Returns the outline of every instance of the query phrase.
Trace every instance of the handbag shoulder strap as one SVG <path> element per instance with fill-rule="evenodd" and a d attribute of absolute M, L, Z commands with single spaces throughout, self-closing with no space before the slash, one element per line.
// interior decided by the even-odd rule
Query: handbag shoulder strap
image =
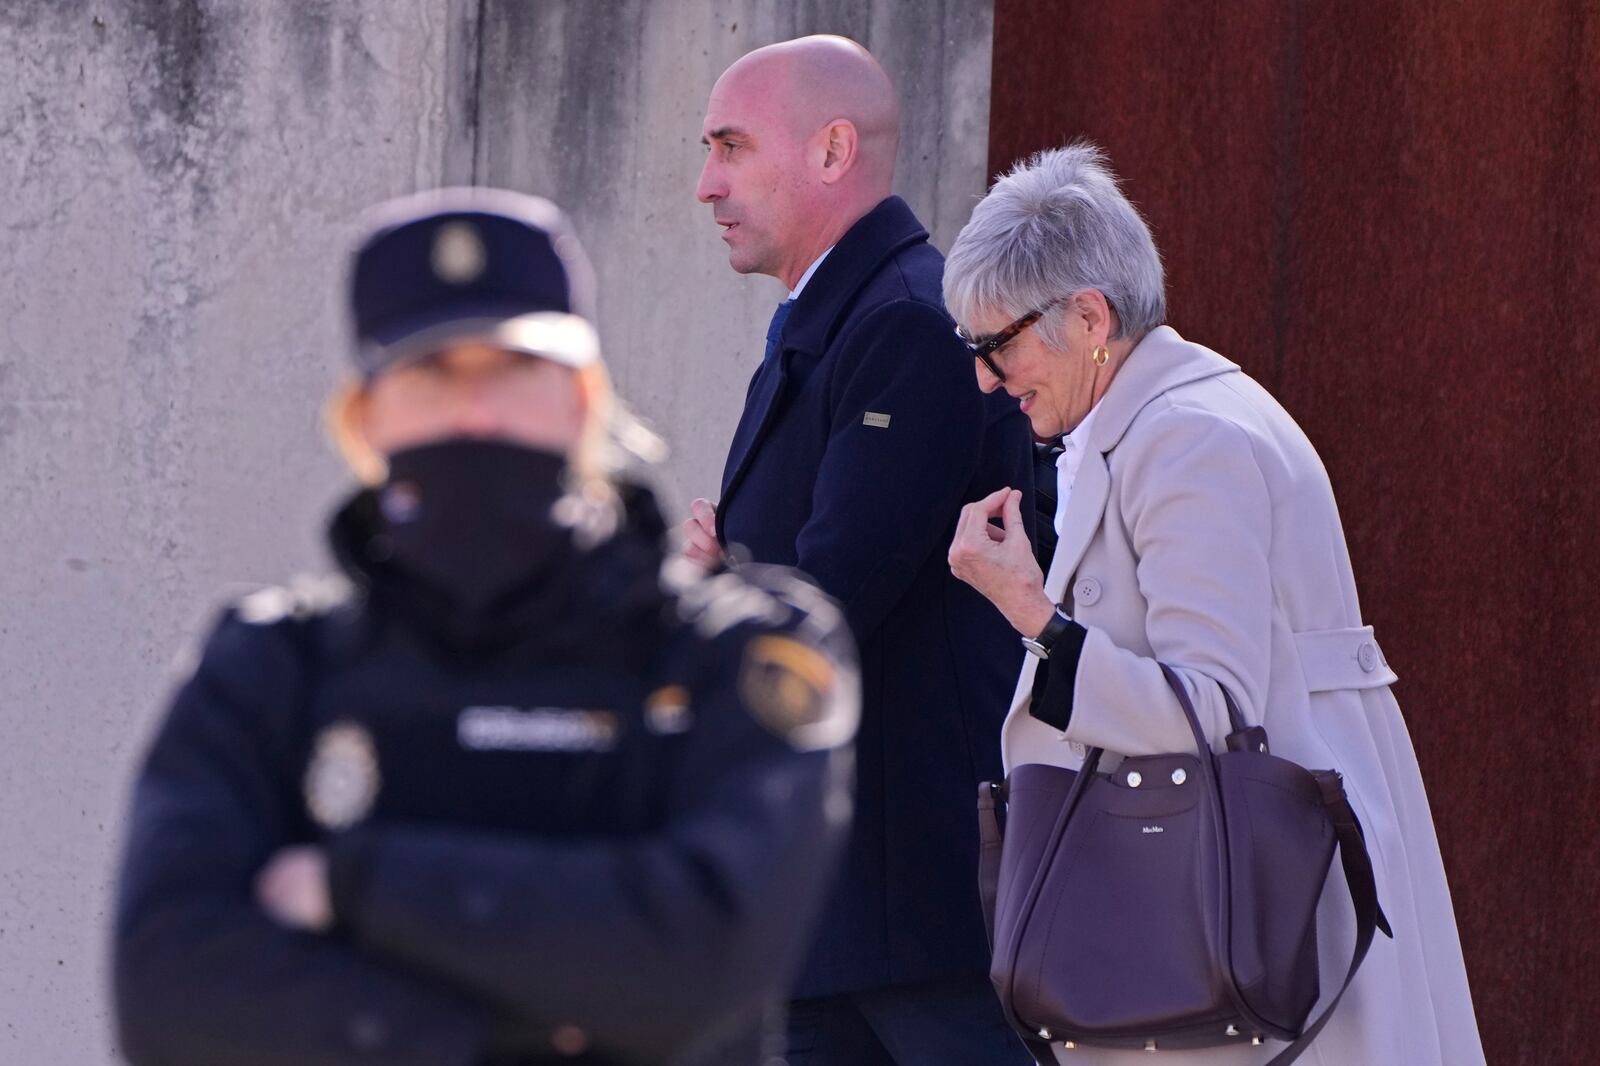
<path fill-rule="evenodd" d="M 1315 1021 L 1306 1026 L 1300 1035 L 1264 1066 L 1287 1066 L 1299 1057 L 1321 1031 L 1338 1005 L 1369 950 L 1376 930 L 1380 929 L 1392 939 L 1393 934 L 1377 896 L 1374 872 L 1359 821 L 1344 790 L 1342 777 L 1337 771 L 1328 770 L 1313 773 L 1334 828 L 1341 862 L 1350 894 L 1357 925 L 1357 934 L 1351 962 L 1341 987 Z M 1212 754 L 1194 706 L 1181 679 L 1169 665 L 1160 663 L 1163 674 L 1186 714 L 1204 762 L 1210 763 Z M 1243 729 L 1242 717 L 1226 688 L 1220 685 L 1227 703 L 1231 722 L 1236 732 Z"/>
<path fill-rule="evenodd" d="M 1329 770 L 1315 775 L 1334 825 L 1340 858 L 1357 920 L 1357 934 L 1351 961 L 1341 987 L 1314 1022 L 1305 1027 L 1301 1034 L 1265 1066 L 1287 1066 L 1300 1056 L 1321 1031 L 1337 1007 L 1369 950 L 1378 929 L 1393 940 L 1393 932 L 1378 899 L 1372 865 L 1359 821 L 1344 791 L 1340 773 Z"/>

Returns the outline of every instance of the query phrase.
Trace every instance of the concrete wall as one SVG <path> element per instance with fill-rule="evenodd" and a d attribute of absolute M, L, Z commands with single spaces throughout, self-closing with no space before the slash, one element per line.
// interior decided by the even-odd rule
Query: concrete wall
<path fill-rule="evenodd" d="M 0 892 L 0 1062 L 71 1066 L 112 1060 L 104 968 L 110 889 L 128 780 L 193 633 L 225 595 L 322 564 L 318 525 L 345 478 L 320 435 L 319 405 L 339 373 L 343 334 L 337 299 L 353 217 L 370 202 L 425 186 L 477 180 L 549 195 L 571 209 L 601 271 L 603 335 L 622 391 L 677 447 L 670 473 L 684 496 L 713 489 L 778 283 L 732 275 L 706 208 L 693 202 L 702 100 L 719 70 L 748 48 L 803 32 L 845 32 L 872 46 L 897 78 L 909 108 L 901 171 L 903 191 L 946 247 L 984 184 L 991 18 L 988 0 L 820 0 L 782 4 L 740 0 L 277 0 L 5 0 L 0 5 Z"/>

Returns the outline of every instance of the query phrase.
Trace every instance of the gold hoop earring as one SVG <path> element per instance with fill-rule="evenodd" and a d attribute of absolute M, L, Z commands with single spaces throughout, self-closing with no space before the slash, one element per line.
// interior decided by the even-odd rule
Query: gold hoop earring
<path fill-rule="evenodd" d="M 1093 350 L 1091 357 L 1096 366 L 1103 367 L 1109 361 L 1109 350 L 1105 345 L 1100 345 Z"/>

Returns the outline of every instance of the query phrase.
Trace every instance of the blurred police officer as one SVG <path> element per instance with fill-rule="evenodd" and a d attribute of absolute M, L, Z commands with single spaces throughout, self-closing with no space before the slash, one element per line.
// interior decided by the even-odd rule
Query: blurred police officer
<path fill-rule="evenodd" d="M 650 494 L 629 475 L 647 438 L 612 402 L 586 300 L 587 265 L 561 214 L 545 201 L 485 190 L 445 190 L 388 205 L 354 258 L 353 299 L 359 378 L 334 399 L 335 435 L 366 485 L 334 517 L 329 539 L 345 577 L 256 594 L 224 613 L 154 740 L 133 798 L 115 925 L 115 999 L 123 1052 L 133 1063 L 214 1065 L 755 1062 L 763 1016 L 791 978 L 848 820 L 848 749 L 859 702 L 852 647 L 836 608 L 812 587 L 778 568 L 706 577 L 662 571 L 664 525 Z"/>

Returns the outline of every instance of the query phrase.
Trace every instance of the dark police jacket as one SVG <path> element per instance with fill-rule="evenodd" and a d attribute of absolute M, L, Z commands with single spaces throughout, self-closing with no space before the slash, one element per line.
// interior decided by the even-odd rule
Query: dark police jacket
<path fill-rule="evenodd" d="M 936 978 L 987 973 L 988 956 L 976 892 L 977 833 L 973 807 L 976 784 L 1000 772 L 999 732 L 1023 651 L 1014 632 L 992 605 L 948 571 L 947 553 L 961 506 L 1006 485 L 1024 490 L 1023 516 L 1033 522 L 1031 435 L 1026 418 L 1004 392 L 986 396 L 977 387 L 973 358 L 959 341 L 941 302 L 942 258 L 905 202 L 892 196 L 856 223 L 818 267 L 786 321 L 779 352 L 755 373 L 726 464 L 717 519 L 719 536 L 734 556 L 799 567 L 842 605 L 860 646 L 864 702 L 858 746 L 857 818 L 841 879 L 795 994 L 802 997 Z"/>
<path fill-rule="evenodd" d="M 857 691 L 848 631 L 827 599 L 789 574 L 722 575 L 667 589 L 659 576 L 660 542 L 652 535 L 575 563 L 560 594 L 537 593 L 474 629 L 388 571 L 360 563 L 370 502 L 359 497 L 336 526 L 336 542 L 363 588 L 354 596 L 270 590 L 225 613 L 154 741 L 136 785 L 116 913 L 114 983 L 122 1051 L 133 1063 L 163 1066 L 606 1063 L 757 1061 L 749 1032 L 784 991 L 800 959 L 848 823 L 848 747 Z M 252 879 L 278 848 L 308 841 L 327 848 L 337 925 L 329 936 L 285 931 L 252 901 Z M 750 1048 L 746 1058 L 692 1053 L 720 1043 Z M 553 1045 L 589 1052 L 556 1058 Z"/>

